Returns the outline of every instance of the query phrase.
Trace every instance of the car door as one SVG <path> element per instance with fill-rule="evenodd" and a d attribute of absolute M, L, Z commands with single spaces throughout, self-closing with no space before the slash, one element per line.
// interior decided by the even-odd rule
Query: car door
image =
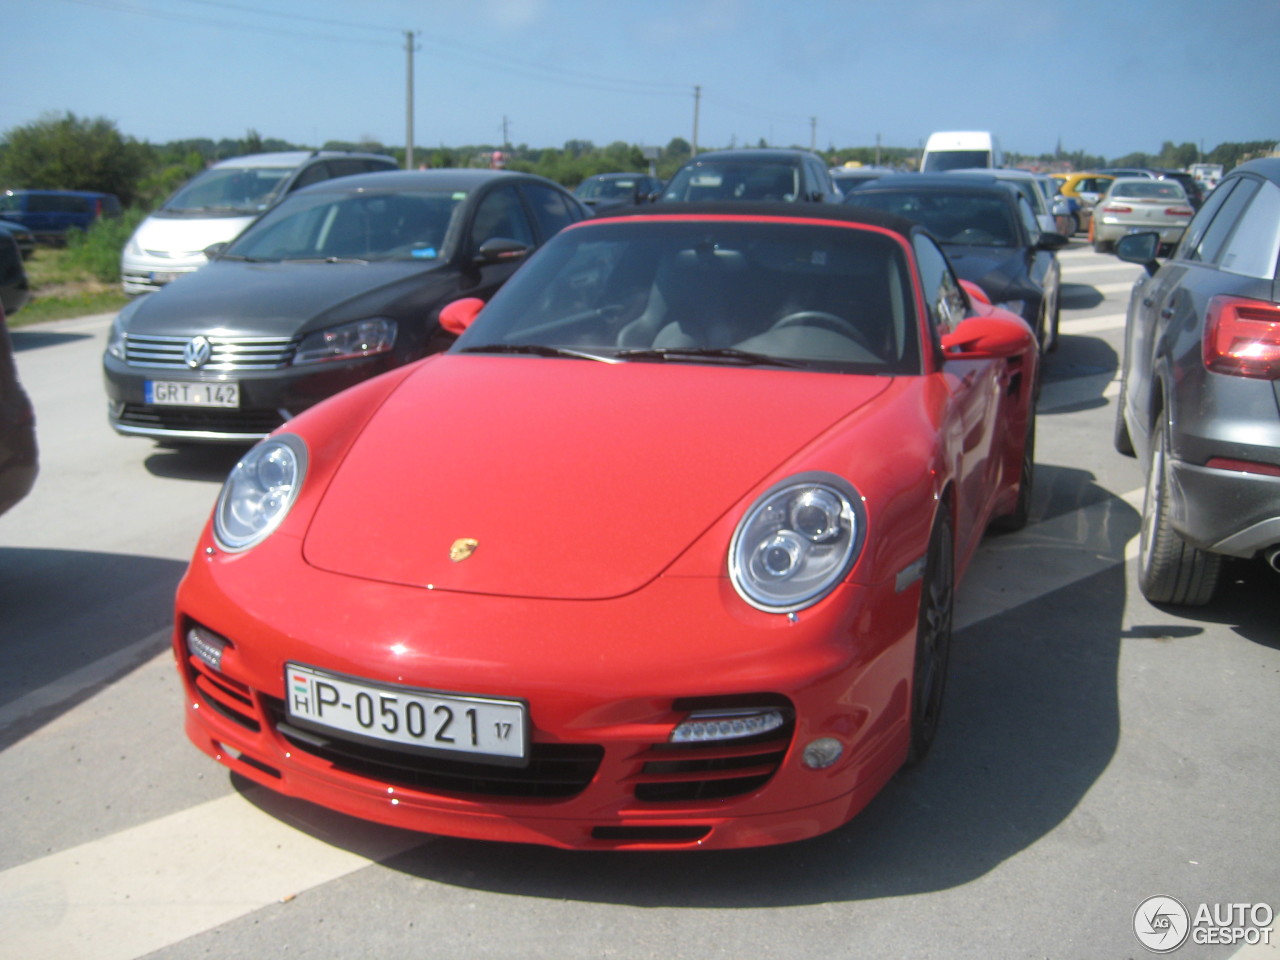
<path fill-rule="evenodd" d="M 1150 438 L 1151 412 L 1157 404 L 1153 397 L 1162 378 L 1168 381 L 1175 359 L 1199 348 L 1200 324 L 1206 304 L 1200 303 L 1191 291 L 1203 285 L 1187 274 L 1216 270 L 1215 262 L 1241 213 L 1259 186 L 1256 181 L 1239 178 L 1223 184 L 1194 217 L 1176 252 L 1157 274 L 1133 290 L 1126 329 L 1124 399 L 1131 440 L 1139 457 L 1145 458 Z"/>
<path fill-rule="evenodd" d="M 481 247 L 490 240 L 509 240 L 524 244 L 531 250 L 538 244 L 536 231 L 514 181 L 495 185 L 479 196 L 472 215 L 466 224 L 459 246 L 462 263 L 462 296 L 480 298 L 487 301 L 525 260 L 526 256 L 508 256 L 497 259 L 485 259 L 481 253 Z"/>
<path fill-rule="evenodd" d="M 958 493 L 955 513 L 957 557 L 967 557 L 984 532 L 987 520 L 984 510 L 996 481 L 997 460 L 992 455 L 993 433 L 1008 365 L 992 360 L 947 360 L 939 374 L 950 398 L 945 419 L 939 426 L 948 459 L 952 465 Z M 938 338 L 952 330 L 968 313 L 968 302 L 950 265 L 940 248 L 927 235 L 916 233 L 913 242 L 929 317 Z"/>

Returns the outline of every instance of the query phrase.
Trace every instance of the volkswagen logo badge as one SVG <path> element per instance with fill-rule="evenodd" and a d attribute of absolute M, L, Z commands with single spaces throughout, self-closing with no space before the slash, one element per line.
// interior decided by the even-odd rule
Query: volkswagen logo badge
<path fill-rule="evenodd" d="M 208 363 L 212 355 L 212 346 L 208 338 L 202 335 L 193 338 L 185 345 L 183 355 L 187 366 L 193 369 L 197 369 Z"/>

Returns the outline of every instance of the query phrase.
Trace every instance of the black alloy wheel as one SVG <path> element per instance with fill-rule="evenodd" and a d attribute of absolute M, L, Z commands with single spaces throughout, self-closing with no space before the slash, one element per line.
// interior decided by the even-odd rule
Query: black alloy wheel
<path fill-rule="evenodd" d="M 1139 546 L 1138 577 L 1140 590 L 1149 602 L 1201 607 L 1210 600 L 1219 580 L 1223 558 L 1188 544 L 1172 527 L 1169 515 L 1169 451 L 1168 429 L 1159 419 L 1153 430 L 1147 467 L 1148 471 Z"/>
<path fill-rule="evenodd" d="M 950 517 L 944 504 L 931 534 L 922 584 L 913 674 L 910 741 L 907 764 L 917 764 L 928 752 L 936 736 L 946 682 L 953 628 L 955 585 L 953 542 Z"/>

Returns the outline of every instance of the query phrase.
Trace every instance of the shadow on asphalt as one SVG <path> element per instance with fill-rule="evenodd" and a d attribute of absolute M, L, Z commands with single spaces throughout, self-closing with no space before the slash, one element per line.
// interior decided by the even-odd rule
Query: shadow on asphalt
<path fill-rule="evenodd" d="M 37 325 L 29 328 L 10 329 L 9 333 L 15 353 L 57 346 L 80 340 L 92 339 L 92 335 L 49 331 L 41 330 Z"/>
<path fill-rule="evenodd" d="M 157 478 L 221 483 L 251 445 L 203 445 L 157 446 L 145 459 L 144 468 Z"/>
<path fill-rule="evenodd" d="M 52 687 L 49 703 L 0 727 L 0 750 L 8 746 L 122 677 L 167 647 L 176 587 L 187 566 L 183 562 L 145 557 L 49 549 L 0 547 L 0 712 L 31 692 Z M 68 678 L 77 671 L 114 654 L 122 654 L 106 675 L 96 675 L 87 683 L 71 683 Z"/>
<path fill-rule="evenodd" d="M 1065 309 L 1092 309 L 1104 303 L 1106 299 L 1105 295 L 1097 290 L 1094 286 L 1087 284 L 1064 282 L 1059 286 L 1060 306 Z"/>

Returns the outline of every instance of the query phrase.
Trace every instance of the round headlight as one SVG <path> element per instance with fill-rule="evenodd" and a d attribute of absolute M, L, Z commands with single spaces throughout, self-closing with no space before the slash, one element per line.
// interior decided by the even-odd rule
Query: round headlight
<path fill-rule="evenodd" d="M 781 482 L 761 496 L 739 522 L 730 546 L 728 562 L 730 578 L 739 595 L 751 605 L 770 612 L 792 612 L 816 603 L 847 575 L 858 555 L 863 535 L 861 499 L 852 486 L 834 474 L 803 474 Z"/>
<path fill-rule="evenodd" d="M 252 449 L 232 470 L 221 491 L 214 512 L 214 534 L 220 546 L 229 551 L 246 550 L 267 537 L 281 523 L 296 499 L 306 473 L 307 455 L 305 444 L 296 435 L 284 434 L 265 439 Z"/>

